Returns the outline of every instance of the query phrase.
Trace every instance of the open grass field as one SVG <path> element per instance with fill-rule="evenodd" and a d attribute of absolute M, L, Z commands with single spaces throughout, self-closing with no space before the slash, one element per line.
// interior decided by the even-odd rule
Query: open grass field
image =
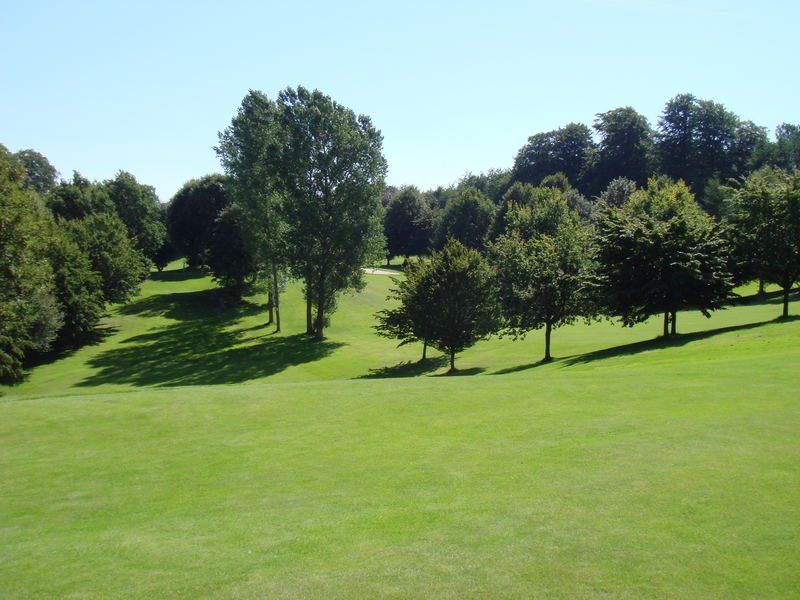
<path fill-rule="evenodd" d="M 781 309 L 775 297 L 736 306 L 707 318 L 681 313 L 677 340 L 660 341 L 658 320 L 629 330 L 609 323 L 581 324 L 554 331 L 552 364 L 540 365 L 542 335 L 482 342 L 456 359 L 464 377 L 438 377 L 448 368 L 443 358 L 416 365 L 420 349 L 376 337 L 370 327 L 391 283 L 386 275 L 370 275 L 363 293 L 342 299 L 325 342 L 318 344 L 303 339 L 303 306 L 294 287 L 285 296 L 283 334 L 271 335 L 257 298 L 238 308 L 221 307 L 208 279 L 172 269 L 148 281 L 139 300 L 112 311 L 102 341 L 35 369 L 28 381 L 0 397 L 0 598 L 800 598 L 800 320 L 773 321 Z"/>

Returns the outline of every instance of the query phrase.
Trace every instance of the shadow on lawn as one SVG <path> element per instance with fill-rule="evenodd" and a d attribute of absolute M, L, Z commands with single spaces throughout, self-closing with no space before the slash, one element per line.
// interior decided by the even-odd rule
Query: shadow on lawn
<path fill-rule="evenodd" d="M 383 367 L 369 370 L 369 373 L 358 377 L 359 379 L 378 378 L 414 377 L 429 373 L 445 366 L 449 363 L 447 356 L 438 356 L 436 357 L 428 358 L 424 361 L 415 361 L 417 362 L 404 361 L 392 366 Z"/>
<path fill-rule="evenodd" d="M 275 374 L 291 366 L 315 361 L 328 355 L 343 344 L 332 342 L 316 342 L 303 335 L 258 337 L 256 343 L 242 344 L 253 339 L 242 334 L 247 330 L 233 328 L 240 319 L 264 311 L 259 305 L 246 301 L 232 305 L 226 304 L 220 290 L 206 290 L 197 292 L 168 294 L 148 297 L 120 308 L 120 313 L 147 317 L 162 316 L 177 322 L 148 333 L 128 338 L 122 345 L 103 352 L 88 362 L 89 366 L 99 370 L 78 385 L 86 387 L 107 384 L 129 384 L 137 386 L 170 386 L 238 383 Z"/>

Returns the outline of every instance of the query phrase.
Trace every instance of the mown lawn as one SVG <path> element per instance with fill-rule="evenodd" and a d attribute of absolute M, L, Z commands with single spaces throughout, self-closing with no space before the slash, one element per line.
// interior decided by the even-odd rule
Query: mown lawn
<path fill-rule="evenodd" d="M 580 325 L 555 332 L 554 363 L 539 365 L 540 339 L 484 341 L 458 360 L 467 377 L 358 378 L 363 375 L 415 374 L 416 347 L 395 352 L 393 342 L 373 337 L 366 322 L 385 296 L 388 279 L 373 275 L 364 294 L 343 300 L 324 350 L 309 358 L 293 353 L 301 320 L 288 315 L 284 337 L 254 328 L 264 320 L 258 309 L 207 309 L 191 294 L 211 294 L 204 279 L 151 281 L 140 302 L 117 311 L 108 324 L 118 330 L 96 346 L 37 369 L 29 382 L 0 399 L 0 598 L 798 598 L 800 565 L 800 320 L 772 322 L 780 307 L 771 300 L 732 308 L 709 319 L 681 314 L 678 330 L 692 333 L 670 342 L 656 340 L 657 322 L 630 330 L 608 324 Z M 273 357 L 268 340 L 289 338 L 275 347 L 285 355 Z"/>

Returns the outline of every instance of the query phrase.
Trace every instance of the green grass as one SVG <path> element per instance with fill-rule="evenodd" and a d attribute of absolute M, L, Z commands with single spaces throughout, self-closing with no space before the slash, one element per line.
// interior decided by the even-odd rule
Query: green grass
<path fill-rule="evenodd" d="M 438 377 L 448 368 L 441 360 L 417 366 L 419 348 L 400 348 L 373 335 L 369 325 L 391 282 L 386 276 L 370 276 L 364 293 L 343 299 L 323 345 L 302 339 L 302 309 L 295 288 L 286 293 L 285 334 L 272 336 L 256 300 L 237 308 L 220 308 L 206 280 L 170 271 L 146 285 L 138 302 L 115 310 L 105 325 L 113 331 L 98 344 L 36 368 L 29 381 L 0 398 L 0 598 L 797 598 L 800 567 L 800 375 L 800 320 L 774 321 L 781 309 L 774 298 L 733 307 L 709 319 L 681 313 L 677 340 L 660 340 L 658 321 L 627 330 L 608 323 L 568 327 L 554 332 L 554 363 L 538 364 L 543 346 L 538 333 L 521 342 L 495 339 L 480 343 L 457 359 L 465 377 Z"/>

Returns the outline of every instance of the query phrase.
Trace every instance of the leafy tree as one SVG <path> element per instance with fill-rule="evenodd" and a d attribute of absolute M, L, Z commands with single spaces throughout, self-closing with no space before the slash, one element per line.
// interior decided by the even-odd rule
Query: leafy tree
<path fill-rule="evenodd" d="M 24 167 L 26 174 L 24 183 L 24 187 L 32 189 L 38 193 L 43 195 L 53 189 L 58 181 L 59 173 L 48 160 L 45 156 L 31 149 L 26 149 L 18 152 L 13 155 Z"/>
<path fill-rule="evenodd" d="M 153 187 L 138 183 L 134 175 L 121 170 L 114 179 L 105 181 L 103 185 L 119 217 L 125 225 L 136 249 L 140 250 L 148 259 L 152 259 L 160 249 L 167 232 L 160 218 L 160 203 Z"/>
<path fill-rule="evenodd" d="M 580 316 L 588 316 L 592 313 L 590 295 L 593 267 L 591 229 L 581 224 L 577 214 L 568 210 L 565 199 L 553 197 L 552 202 L 561 202 L 561 211 L 555 211 L 545 203 L 528 207 L 516 207 L 512 209 L 510 230 L 489 247 L 490 262 L 495 267 L 506 330 L 516 337 L 524 337 L 527 332 L 545 327 L 545 348 L 544 361 L 551 360 L 551 329 L 574 322 Z M 530 225 L 539 223 L 541 230 Z"/>
<path fill-rule="evenodd" d="M 442 213 L 439 225 L 439 246 L 443 245 L 447 239 L 451 238 L 457 240 L 469 248 L 478 249 L 483 247 L 494 218 L 495 206 L 484 194 L 474 188 L 465 188 L 458 191 L 455 197 L 450 200 Z"/>
<path fill-rule="evenodd" d="M 465 174 L 459 181 L 457 187 L 459 189 L 468 188 L 472 187 L 477 189 L 491 199 L 494 204 L 499 205 L 502 201 L 502 197 L 511 185 L 511 170 L 491 169 L 484 173 L 477 175 L 470 173 Z"/>
<path fill-rule="evenodd" d="M 378 314 L 379 322 L 378 328 L 382 335 L 399 338 L 404 343 L 421 340 L 450 356 L 450 372 L 455 371 L 455 355 L 496 331 L 499 324 L 499 311 L 496 298 L 497 293 L 490 268 L 483 257 L 477 251 L 469 249 L 456 240 L 448 240 L 443 249 L 433 253 L 430 260 L 410 269 L 405 282 L 401 283 L 395 297 L 401 302 L 399 307 Z"/>
<path fill-rule="evenodd" d="M 83 219 L 70 221 L 65 224 L 71 237 L 88 257 L 93 269 L 101 277 L 101 287 L 105 303 L 122 303 L 138 293 L 140 285 L 147 275 L 149 267 L 148 261 L 132 244 L 125 225 L 115 213 L 101 213 L 89 216 Z"/>
<path fill-rule="evenodd" d="M 58 306 L 63 316 L 63 326 L 58 333 L 57 344 L 61 347 L 75 347 L 90 339 L 104 311 L 104 300 L 101 277 L 92 268 L 92 264 L 88 256 L 71 237 L 64 225 L 53 224 L 52 229 L 52 240 L 48 250 L 48 258 L 54 274 L 54 291 Z"/>
<path fill-rule="evenodd" d="M 25 172 L 21 165 L 5 147 L 0 144 L 0 258 L 0 355 L 0 382 L 15 383 L 25 375 L 22 362 L 26 353 L 47 338 L 49 334 L 34 330 L 48 320 L 41 317 L 47 306 L 47 296 L 52 288 L 52 271 L 46 258 L 47 240 L 47 220 L 36 193 L 29 188 L 25 188 Z"/>
<path fill-rule="evenodd" d="M 774 165 L 785 170 L 790 170 L 800 168 L 800 125 L 783 123 L 777 127 L 775 132 L 776 140 L 774 147 L 774 155 L 772 161 Z"/>
<path fill-rule="evenodd" d="M 105 187 L 91 182 L 75 171 L 71 182 L 62 181 L 52 189 L 45 199 L 47 206 L 55 216 L 69 220 L 83 218 L 93 214 L 116 211 L 109 197 Z"/>
<path fill-rule="evenodd" d="M 428 250 L 430 230 L 425 226 L 429 221 L 426 217 L 427 208 L 419 191 L 413 185 L 404 188 L 392 198 L 384 214 L 383 221 L 384 233 L 387 243 L 387 261 L 393 256 L 401 255 L 406 257 L 423 254 Z"/>
<path fill-rule="evenodd" d="M 159 273 L 172 261 L 179 257 L 178 251 L 173 242 L 168 229 L 167 233 L 161 246 L 153 258 L 153 262 Z M 168 214 L 169 204 L 160 204 L 160 215 L 161 221 L 166 229 L 168 225 Z"/>
<path fill-rule="evenodd" d="M 536 185 L 546 176 L 559 172 L 564 173 L 570 182 L 577 183 L 581 182 L 586 163 L 594 148 L 591 132 L 584 124 L 570 123 L 564 127 L 550 132 L 536 134 L 528 138 L 528 142 L 519 152 L 516 158 L 511 179 Z"/>
<path fill-rule="evenodd" d="M 637 188 L 636 182 L 624 177 L 619 177 L 612 180 L 601 194 L 599 200 L 603 203 L 609 206 L 616 207 L 622 206 L 633 194 Z"/>
<path fill-rule="evenodd" d="M 280 121 L 285 137 L 280 154 L 279 172 L 286 194 L 285 213 L 290 244 L 292 271 L 304 280 L 306 297 L 316 308 L 314 331 L 315 339 L 323 339 L 327 312 L 333 305 L 338 293 L 364 285 L 361 266 L 382 255 L 385 242 L 382 234 L 380 201 L 386 170 L 386 162 L 382 154 L 382 136 L 367 116 L 358 115 L 320 92 L 298 87 L 285 89 L 279 96 Z"/>
<path fill-rule="evenodd" d="M 532 185 L 520 182 L 515 182 L 503 196 L 502 201 L 495 214 L 490 232 L 489 239 L 494 240 L 506 232 L 508 221 L 508 214 L 512 207 L 517 206 L 530 206 L 535 202 L 539 189 Z"/>
<path fill-rule="evenodd" d="M 597 114 L 593 127 L 600 137 L 599 142 L 592 166 L 593 190 L 605 189 L 614 178 L 625 177 L 643 186 L 653 171 L 653 132 L 646 118 L 629 106 Z"/>
<path fill-rule="evenodd" d="M 729 190 L 732 194 L 727 206 L 727 219 L 731 226 L 730 231 L 736 255 L 740 263 L 740 275 L 741 279 L 757 278 L 779 285 L 783 291 L 783 318 L 788 317 L 789 294 L 792 287 L 800 278 L 800 171 L 796 169 L 790 173 L 777 169 L 765 168 L 752 174 L 741 182 L 737 188 Z"/>
<path fill-rule="evenodd" d="M 711 311 L 722 307 L 732 288 L 732 279 L 727 267 L 729 250 L 717 223 L 700 209 L 686 185 L 663 177 L 651 179 L 646 189 L 639 190 L 621 207 L 603 206 L 598 217 L 598 273 L 600 297 L 608 315 L 619 317 L 625 326 L 631 326 L 655 314 L 664 314 L 664 336 L 676 333 L 677 310 L 696 308 L 708 317 Z"/>
<path fill-rule="evenodd" d="M 198 267 L 206 264 L 206 257 L 215 221 L 223 210 L 231 204 L 231 198 L 226 188 L 227 178 L 221 175 L 210 175 L 197 179 L 190 180 L 176 193 L 168 205 L 166 222 L 168 234 L 176 248 L 185 255 L 187 261 L 190 266 Z"/>
<path fill-rule="evenodd" d="M 426 360 L 428 341 L 431 335 L 431 320 L 428 313 L 428 300 L 425 294 L 428 288 L 420 283 L 425 276 L 428 266 L 428 262 L 408 262 L 404 270 L 404 278 L 391 278 L 396 287 L 391 289 L 387 300 L 398 302 L 396 307 L 380 311 L 375 315 L 378 321 L 375 328 L 380 336 L 401 340 L 399 346 L 419 341 L 423 343 L 421 361 Z"/>
<path fill-rule="evenodd" d="M 258 273 L 258 265 L 255 258 L 249 250 L 243 238 L 243 226 L 244 212 L 238 205 L 234 204 L 224 209 L 215 220 L 213 230 L 208 243 L 206 262 L 211 270 L 214 279 L 233 297 L 238 300 L 255 280 Z"/>
<path fill-rule="evenodd" d="M 289 253 L 285 207 L 288 193 L 287 180 L 288 167 L 286 163 L 288 138 L 288 128 L 282 119 L 280 107 L 261 92 L 251 90 L 243 100 L 229 127 L 219 134 L 219 144 L 216 151 L 229 178 L 231 194 L 243 211 L 244 241 L 249 252 L 269 275 L 268 297 L 269 323 L 275 322 L 277 331 L 281 331 L 280 285 L 289 262 Z M 310 296 L 307 300 L 308 316 L 307 331 L 312 333 Z"/>

